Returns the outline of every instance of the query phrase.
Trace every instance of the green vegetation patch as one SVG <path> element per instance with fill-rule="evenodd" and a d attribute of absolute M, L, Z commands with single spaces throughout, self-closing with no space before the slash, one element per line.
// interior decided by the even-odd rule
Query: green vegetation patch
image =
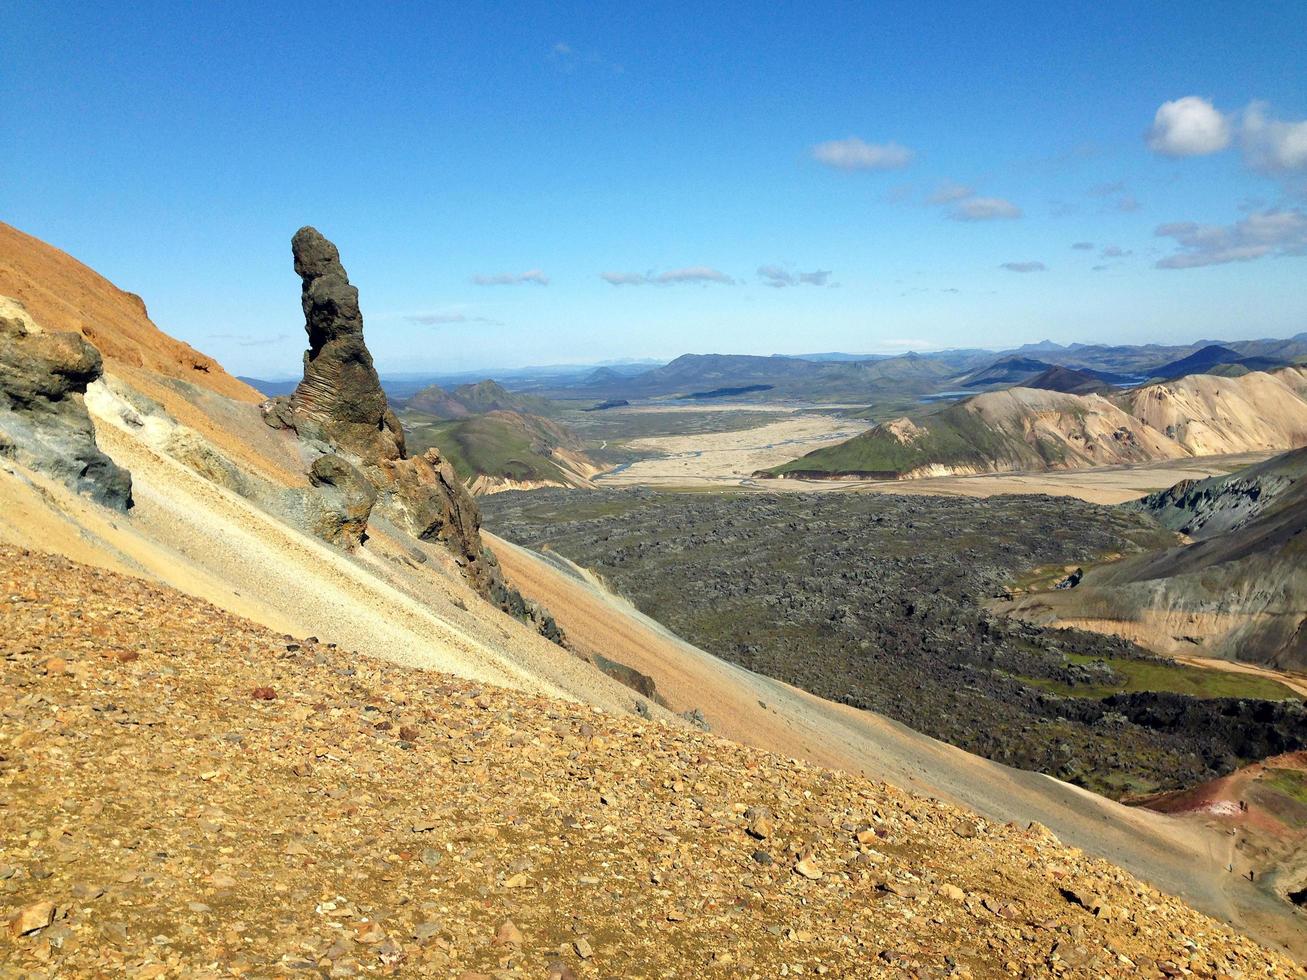
<path fill-rule="evenodd" d="M 1271 768 L 1263 775 L 1260 781 L 1268 787 L 1286 796 L 1303 805 L 1307 805 L 1307 773 L 1297 770 Z"/>
<path fill-rule="evenodd" d="M 1099 699 L 1122 693 L 1147 692 L 1177 693 L 1202 698 L 1239 698 L 1269 700 L 1292 700 L 1300 697 L 1295 691 L 1275 680 L 1250 674 L 1196 667 L 1163 661 L 1121 658 L 1104 658 L 1087 655 L 1066 654 L 1066 660 L 1076 664 L 1105 663 L 1119 680 L 1114 684 L 1071 685 L 1042 678 L 1020 678 L 1026 683 L 1063 696 Z"/>

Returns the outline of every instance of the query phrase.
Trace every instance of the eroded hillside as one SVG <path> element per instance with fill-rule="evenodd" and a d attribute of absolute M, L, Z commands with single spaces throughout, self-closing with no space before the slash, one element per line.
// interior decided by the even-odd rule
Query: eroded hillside
<path fill-rule="evenodd" d="M 997 472 L 1072 469 L 1209 455 L 1290 450 L 1307 444 L 1307 406 L 1300 368 L 1287 368 L 1271 373 L 1251 372 L 1239 377 L 1193 375 L 1105 397 L 1096 393 L 1082 394 L 1022 387 L 983 393 L 922 418 L 889 420 L 841 444 L 816 451 L 758 475 L 807 478 L 838 477 L 897 479 Z"/>

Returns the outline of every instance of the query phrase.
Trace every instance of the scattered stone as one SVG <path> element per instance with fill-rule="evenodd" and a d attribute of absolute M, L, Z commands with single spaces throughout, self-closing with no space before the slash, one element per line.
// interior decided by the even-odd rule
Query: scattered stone
<path fill-rule="evenodd" d="M 822 878 L 824 873 L 818 866 L 813 858 L 809 857 L 805 857 L 796 862 L 794 869 L 795 873 L 809 880 L 816 880 Z"/>
<path fill-rule="evenodd" d="M 494 945 L 499 946 L 509 945 L 520 946 L 523 940 L 522 933 L 511 920 L 507 920 L 499 926 L 494 939 Z"/>
<path fill-rule="evenodd" d="M 776 828 L 775 817 L 768 807 L 753 807 L 745 812 L 744 817 L 748 821 L 747 832 L 756 839 L 763 840 L 772 836 Z"/>
<path fill-rule="evenodd" d="M 54 919 L 56 908 L 52 902 L 46 901 L 40 901 L 23 908 L 13 915 L 9 922 L 9 932 L 11 936 L 16 938 L 32 934 L 50 926 Z"/>

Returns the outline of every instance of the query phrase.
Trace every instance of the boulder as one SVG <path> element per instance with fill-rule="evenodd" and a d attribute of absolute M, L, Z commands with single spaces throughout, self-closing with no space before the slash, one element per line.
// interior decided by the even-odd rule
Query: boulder
<path fill-rule="evenodd" d="M 97 448 L 93 423 L 82 400 L 88 385 L 102 377 L 101 354 L 77 332 L 44 332 L 17 300 L 0 296 L 0 453 L 57 479 L 69 487 L 115 509 L 125 511 L 131 506 L 131 475 Z"/>
<path fill-rule="evenodd" d="M 368 520 L 377 497 L 377 491 L 362 471 L 339 455 L 327 454 L 314 461 L 309 473 L 311 483 L 320 490 L 318 497 L 319 508 L 313 521 L 313 530 L 324 539 L 345 548 L 355 548 L 366 536 Z"/>

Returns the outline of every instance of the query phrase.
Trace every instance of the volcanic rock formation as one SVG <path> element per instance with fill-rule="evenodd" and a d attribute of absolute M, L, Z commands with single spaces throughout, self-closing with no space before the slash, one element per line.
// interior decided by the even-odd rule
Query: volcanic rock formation
<path fill-rule="evenodd" d="M 124 511 L 131 506 L 131 476 L 97 448 L 93 425 L 83 400 L 88 385 L 102 376 L 102 361 L 98 350 L 74 332 L 47 333 L 38 326 L 20 303 L 8 297 L 0 297 L 0 453 L 56 478 L 78 492 L 86 493 L 105 505 Z"/>
<path fill-rule="evenodd" d="M 350 284 L 335 245 L 311 227 L 301 228 L 291 239 L 295 271 L 302 279 L 302 304 L 310 346 L 304 357 L 304 377 L 290 399 L 292 424 L 302 436 L 336 445 L 366 460 L 396 459 L 404 457 L 403 430 L 388 404 L 363 338 L 363 321 L 356 287 Z"/>
<path fill-rule="evenodd" d="M 294 429 L 310 448 L 324 453 L 311 465 L 310 480 L 323 491 L 323 505 L 312 527 L 323 539 L 351 548 L 363 540 L 374 505 L 391 521 L 420 539 L 442 541 L 477 588 L 493 598 L 505 589 L 480 540 L 480 512 L 450 464 L 433 448 L 417 458 L 407 458 L 403 429 L 388 402 L 365 342 L 357 288 L 349 282 L 335 245 L 314 228 L 305 226 L 292 237 L 293 267 L 302 280 L 302 304 L 310 347 L 304 355 L 304 377 L 290 398 L 273 399 L 264 405 L 264 419 L 273 427 Z"/>

